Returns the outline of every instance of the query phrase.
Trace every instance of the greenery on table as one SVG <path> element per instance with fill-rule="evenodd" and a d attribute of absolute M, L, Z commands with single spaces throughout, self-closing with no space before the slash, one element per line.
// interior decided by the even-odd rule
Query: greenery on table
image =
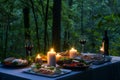
<path fill-rule="evenodd" d="M 110 42 L 110 47 L 109 51 L 111 55 L 120 55 L 119 51 L 120 49 L 120 42 L 119 44 L 120 38 L 120 1 L 118 0 L 69 0 L 62 0 L 62 11 L 61 16 L 62 14 L 61 21 L 62 19 L 61 26 L 61 51 L 66 51 L 64 50 L 68 49 L 73 46 L 78 49 L 79 53 L 81 50 L 81 46 L 78 40 L 81 36 L 79 35 L 84 32 L 88 39 L 87 43 L 85 45 L 85 51 L 87 52 L 98 53 L 101 45 L 102 39 L 103 34 L 104 30 L 108 30 L 108 34 Z M 0 0 L 0 55 L 1 57 L 4 53 L 6 47 L 7 55 L 8 56 L 15 56 L 20 57 L 25 55 L 25 42 L 24 29 L 23 14 L 22 9 L 26 6 L 30 8 L 30 33 L 34 47 L 32 51 L 35 55 L 38 52 L 36 34 L 34 16 L 32 10 L 31 3 L 30 5 L 30 0 Z M 47 0 L 32 0 L 34 4 L 35 10 L 36 15 L 37 15 L 39 35 L 40 49 L 40 53 L 43 53 L 44 47 L 44 25 L 45 11 L 47 3 Z M 51 29 L 52 25 L 52 16 L 53 0 L 49 0 L 48 20 L 48 26 L 47 30 L 48 38 L 48 42 L 47 47 L 50 48 L 52 43 L 51 38 L 52 40 L 52 33 Z M 7 42 L 4 40 L 8 37 Z M 81 10 L 83 10 L 83 14 L 82 15 Z M 6 30 L 8 33 L 8 35 L 6 35 Z M 7 47 L 4 45 L 7 43 Z M 83 26 L 83 31 L 82 29 Z"/>

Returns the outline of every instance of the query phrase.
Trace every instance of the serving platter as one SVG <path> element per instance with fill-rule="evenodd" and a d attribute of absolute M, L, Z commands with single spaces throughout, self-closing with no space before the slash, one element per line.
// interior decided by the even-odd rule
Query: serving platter
<path fill-rule="evenodd" d="M 66 58 L 68 59 L 65 58 L 60 60 L 56 63 L 59 65 L 59 66 L 65 69 L 69 69 L 75 71 L 80 70 L 78 71 L 82 70 L 86 70 L 89 69 L 89 65 L 90 66 L 88 62 L 87 64 L 84 60 L 78 59 L 72 59 Z"/>
<path fill-rule="evenodd" d="M 17 65 L 12 65 L 14 64 L 8 65 L 7 65 L 3 63 L 1 65 L 6 68 L 23 68 L 29 66 L 29 64 Z"/>
<path fill-rule="evenodd" d="M 100 65 L 111 61 L 112 57 L 110 56 L 108 56 L 100 54 L 92 54 L 88 53 L 90 54 L 84 54 L 82 55 L 82 59 L 89 63 L 92 63 L 94 65 Z"/>
<path fill-rule="evenodd" d="M 29 64 L 19 65 L 14 65 L 10 64 L 12 65 L 7 65 L 3 63 L 1 63 L 1 67 L 9 69 L 20 69 L 25 68 L 31 66 Z"/>
<path fill-rule="evenodd" d="M 45 74 L 38 72 L 40 73 L 35 72 L 30 69 L 26 70 L 25 70 L 22 72 L 29 74 L 38 75 L 39 76 L 43 76 L 51 78 L 53 78 L 65 75 L 70 73 L 71 71 L 72 70 L 65 69 L 61 69 L 60 68 L 61 72 L 60 74 Z"/>
<path fill-rule="evenodd" d="M 92 64 L 95 65 L 100 65 L 111 61 L 112 59 L 113 58 L 109 56 L 105 56 L 104 59 L 100 60 L 93 61 Z"/>
<path fill-rule="evenodd" d="M 25 59 L 19 59 L 12 57 L 8 57 L 10 58 L 3 59 L 5 60 L 1 62 L 1 65 L 6 68 L 21 68 L 25 67 L 29 65 L 27 60 Z"/>

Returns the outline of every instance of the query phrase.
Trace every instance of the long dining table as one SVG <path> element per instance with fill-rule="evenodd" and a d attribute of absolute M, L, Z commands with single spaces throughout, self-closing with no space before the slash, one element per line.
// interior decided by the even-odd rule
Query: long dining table
<path fill-rule="evenodd" d="M 34 75 L 25 73 L 23 71 L 27 70 L 30 68 L 28 67 L 20 69 L 16 69 L 6 68 L 1 65 L 0 66 L 0 80 L 120 80 L 120 57 L 114 56 L 112 56 L 112 60 L 109 62 L 103 63 L 105 64 L 96 65 L 92 65 L 91 64 L 90 69 L 83 71 L 71 71 L 70 73 L 57 77 L 51 78 L 43 76 Z"/>

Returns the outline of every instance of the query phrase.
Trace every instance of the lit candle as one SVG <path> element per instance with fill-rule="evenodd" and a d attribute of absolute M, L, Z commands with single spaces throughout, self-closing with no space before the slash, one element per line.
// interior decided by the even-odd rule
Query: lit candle
<path fill-rule="evenodd" d="M 100 50 L 101 53 L 104 53 L 104 47 L 101 47 Z"/>
<path fill-rule="evenodd" d="M 35 62 L 40 63 L 42 63 L 42 59 L 40 55 L 41 54 L 37 54 L 35 61 Z"/>
<path fill-rule="evenodd" d="M 60 60 L 61 56 L 62 55 L 58 54 L 56 56 L 56 62 Z"/>
<path fill-rule="evenodd" d="M 71 48 L 71 50 L 69 52 L 69 57 L 71 58 L 75 58 L 77 55 L 77 50 L 73 48 Z"/>
<path fill-rule="evenodd" d="M 56 66 L 56 53 L 53 48 L 47 53 L 47 61 L 49 66 Z"/>
<path fill-rule="evenodd" d="M 102 43 L 102 47 L 100 48 L 100 52 L 103 53 L 104 53 L 104 43 Z"/>

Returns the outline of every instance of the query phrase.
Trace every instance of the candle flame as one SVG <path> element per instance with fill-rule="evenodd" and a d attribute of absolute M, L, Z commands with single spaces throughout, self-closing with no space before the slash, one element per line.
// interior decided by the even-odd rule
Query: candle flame
<path fill-rule="evenodd" d="M 40 54 L 37 54 L 36 58 L 41 58 Z"/>
<path fill-rule="evenodd" d="M 54 49 L 52 47 L 50 51 L 53 52 L 54 52 Z"/>
<path fill-rule="evenodd" d="M 104 48 L 102 47 L 101 46 L 100 51 L 104 52 Z"/>
<path fill-rule="evenodd" d="M 102 47 L 100 49 L 101 52 L 104 52 L 104 43 L 102 43 Z"/>
<path fill-rule="evenodd" d="M 73 48 L 71 48 L 71 50 L 76 50 Z"/>
<path fill-rule="evenodd" d="M 70 52 L 71 51 L 78 51 L 74 48 L 71 48 Z"/>
<path fill-rule="evenodd" d="M 62 56 L 59 54 L 55 55 L 58 56 Z"/>

